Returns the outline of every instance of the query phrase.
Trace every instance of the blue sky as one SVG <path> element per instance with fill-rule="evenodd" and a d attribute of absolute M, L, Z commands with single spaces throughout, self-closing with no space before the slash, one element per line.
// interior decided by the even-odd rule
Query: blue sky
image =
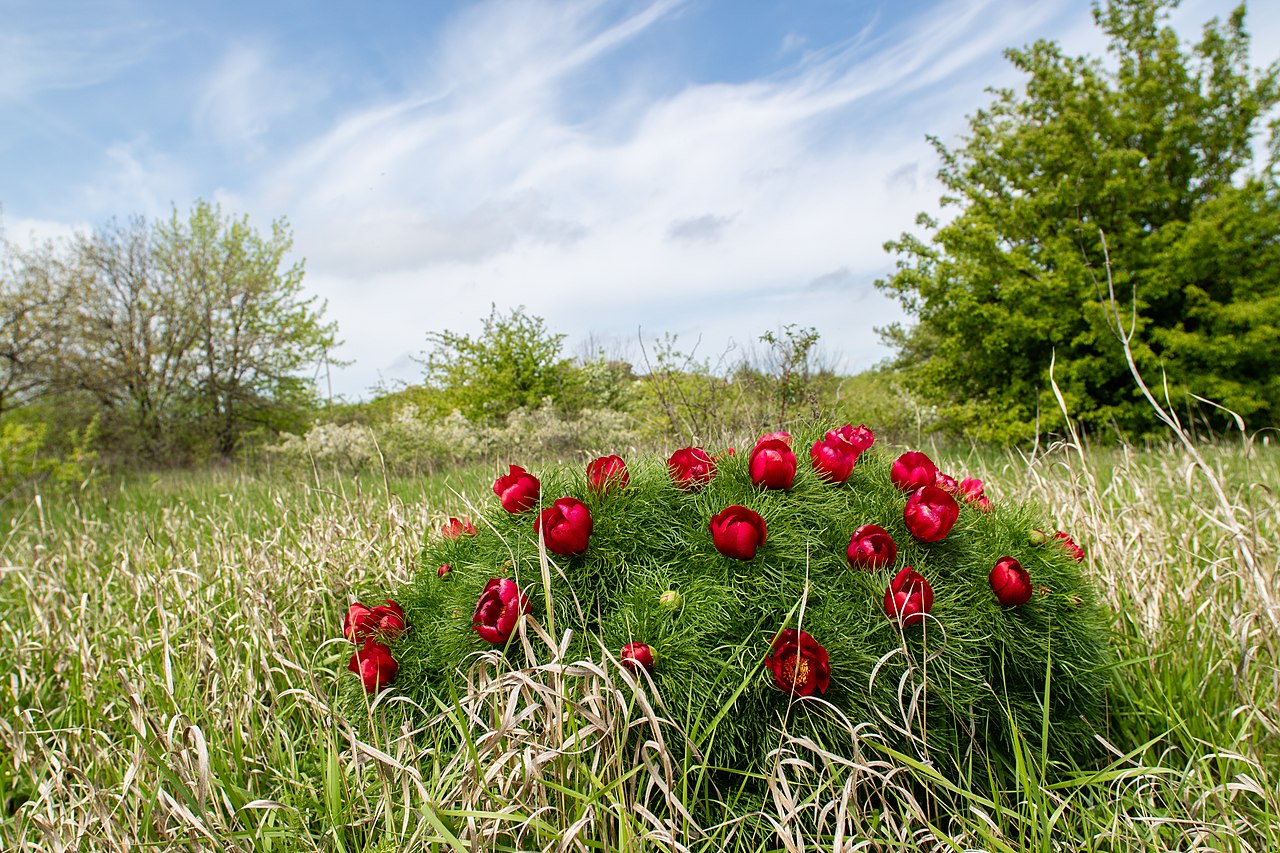
<path fill-rule="evenodd" d="M 522 305 L 568 336 L 571 353 L 590 338 L 638 360 L 638 341 L 670 333 L 713 360 L 731 344 L 748 349 L 761 333 L 791 322 L 819 329 L 827 355 L 846 371 L 861 370 L 888 355 L 873 329 L 901 318 L 897 308 L 870 284 L 893 267 L 881 244 L 913 226 L 916 213 L 938 211 L 937 159 L 924 138 L 929 133 L 955 143 L 969 114 L 987 102 L 984 87 L 1018 84 L 1000 51 L 1045 37 L 1078 54 L 1103 52 L 1084 0 L 909 0 L 629 0 L 446 2 L 33 2 L 0 0 L 0 221 L 9 240 L 40 239 L 134 215 L 160 216 L 204 197 L 266 229 L 277 216 L 290 219 L 308 290 L 327 302 L 353 364 L 333 374 L 334 391 L 354 399 L 378 382 L 414 381 L 428 330 L 475 331 L 490 308 Z M 1252 3 L 1249 15 L 1255 65 L 1280 57 L 1280 3 Z M 1218 0 L 1186 0 L 1172 19 L 1188 39 L 1235 4 Z"/>

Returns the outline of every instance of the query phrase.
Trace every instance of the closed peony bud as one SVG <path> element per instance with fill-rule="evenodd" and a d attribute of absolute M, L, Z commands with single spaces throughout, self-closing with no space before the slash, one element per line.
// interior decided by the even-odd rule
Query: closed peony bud
<path fill-rule="evenodd" d="M 891 465 L 890 480 L 895 486 L 904 491 L 912 491 L 927 486 L 931 487 L 935 485 L 938 473 L 937 468 L 929 457 L 922 452 L 912 451 L 903 454 Z"/>
<path fill-rule="evenodd" d="M 499 477 L 494 483 L 493 490 L 498 497 L 501 505 L 507 512 L 514 514 L 524 512 L 536 506 L 540 492 L 540 481 L 520 466 L 510 465 L 508 474 Z"/>
<path fill-rule="evenodd" d="M 899 571 L 892 580 L 884 595 L 883 608 L 887 618 L 899 621 L 902 627 L 908 627 L 923 622 L 926 614 L 930 612 L 934 598 L 932 588 L 922 575 L 909 566 Z"/>
<path fill-rule="evenodd" d="M 650 646 L 644 643 L 636 642 L 631 642 L 622 647 L 620 655 L 620 662 L 622 666 L 630 670 L 635 671 L 639 668 L 652 672 L 655 666 L 655 658 Z"/>
<path fill-rule="evenodd" d="M 447 563 L 439 566 L 437 570 L 437 575 L 439 579 L 443 579 L 447 577 L 452 570 L 451 566 Z"/>
<path fill-rule="evenodd" d="M 547 550 L 558 555 L 567 556 L 581 553 L 586 550 L 593 525 L 590 512 L 586 505 L 571 496 L 556 500 L 553 505 L 541 511 L 535 523 L 535 531 L 542 533 Z"/>
<path fill-rule="evenodd" d="M 904 520 L 911 535 L 921 542 L 936 542 L 946 537 L 959 517 L 959 507 L 954 498 L 943 490 L 935 486 L 928 486 L 919 489 L 910 496 L 904 509 Z"/>
<path fill-rule="evenodd" d="M 679 609 L 683 602 L 681 594 L 674 590 L 666 590 L 659 597 L 659 605 L 663 608 L 670 611 L 674 611 Z"/>
<path fill-rule="evenodd" d="M 995 564 L 989 575 L 989 580 L 992 590 L 1001 606 L 1006 607 L 1016 607 L 1025 604 L 1032 597 L 1033 587 L 1028 571 L 1012 556 L 1002 556 Z"/>
<path fill-rule="evenodd" d="M 751 509 L 738 505 L 731 505 L 712 517 L 709 523 L 709 529 L 716 549 L 726 556 L 741 560 L 750 560 L 754 557 L 759 546 L 764 544 L 767 532 L 764 519 Z"/>
<path fill-rule="evenodd" d="M 870 571 L 892 565 L 896 559 L 897 553 L 896 545 L 889 533 L 883 528 L 873 524 L 860 526 L 853 534 L 847 550 L 847 559 L 852 567 Z"/>
<path fill-rule="evenodd" d="M 587 466 L 586 473 L 589 488 L 598 495 L 604 495 L 616 489 L 625 488 L 629 482 L 629 474 L 625 462 L 616 454 L 592 460 Z"/>
<path fill-rule="evenodd" d="M 750 455 L 748 464 L 750 477 L 754 485 L 760 488 L 779 489 L 789 489 L 793 486 L 797 465 L 796 457 L 790 446 L 790 435 L 780 432 L 764 435 L 755 445 Z"/>

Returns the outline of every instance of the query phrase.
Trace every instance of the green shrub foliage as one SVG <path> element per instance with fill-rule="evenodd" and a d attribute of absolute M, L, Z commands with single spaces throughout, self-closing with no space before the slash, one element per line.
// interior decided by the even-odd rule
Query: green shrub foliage
<path fill-rule="evenodd" d="M 513 579 L 528 596 L 532 617 L 561 635 L 572 628 L 571 659 L 617 657 L 625 643 L 644 642 L 657 658 L 651 679 L 672 720 L 720 766 L 752 767 L 777 743 L 779 730 L 812 735 L 834 748 L 849 744 L 848 726 L 870 722 L 890 743 L 961 762 L 982 755 L 1007 756 L 1013 727 L 1039 740 L 1046 706 L 1053 754 L 1070 759 L 1091 753 L 1108 666 L 1107 617 L 1079 564 L 1061 543 L 1033 532 L 1050 528 L 1036 509 L 990 485 L 991 509 L 986 512 L 960 498 L 960 520 L 942 541 L 926 545 L 911 537 L 902 517 L 908 496 L 889 481 L 894 452 L 865 451 L 844 484 L 822 481 L 810 465 L 808 449 L 822 432 L 810 429 L 794 436 L 798 473 L 790 490 L 762 490 L 751 483 L 748 452 L 718 454 L 716 477 L 698 492 L 677 489 L 662 458 L 628 459 L 629 484 L 601 495 L 589 488 L 584 465 L 534 471 L 541 481 L 540 507 L 569 495 L 587 504 L 594 522 L 588 548 L 576 557 L 548 554 L 551 589 L 546 593 L 535 525 L 538 509 L 508 514 L 490 494 L 475 534 L 450 538 L 431 530 L 416 580 L 394 595 L 405 611 L 408 630 L 389 644 L 400 669 L 391 690 L 431 709 L 460 690 L 471 654 L 493 648 L 473 630 L 472 619 L 480 593 L 492 577 Z M 806 631 L 829 652 L 830 685 L 824 694 L 803 698 L 779 690 L 764 663 L 775 637 L 787 627 Z M 735 560 L 718 553 L 707 526 L 712 516 L 734 503 L 756 510 L 767 523 L 767 539 L 750 561 Z M 929 580 L 935 596 L 930 618 L 903 629 L 883 611 L 886 586 L 903 566 L 913 566 Z M 894 565 L 870 572 L 851 567 L 845 555 L 854 530 L 871 522 L 890 532 L 899 551 Z M 1023 607 L 1002 608 L 987 579 L 997 559 L 1014 555 L 1029 572 L 1036 591 Z M 513 667 L 522 665 L 522 645 L 514 634 L 503 652 Z M 363 696 L 358 679 L 349 678 L 350 697 Z M 661 598 L 668 590 L 679 593 L 676 607 Z"/>

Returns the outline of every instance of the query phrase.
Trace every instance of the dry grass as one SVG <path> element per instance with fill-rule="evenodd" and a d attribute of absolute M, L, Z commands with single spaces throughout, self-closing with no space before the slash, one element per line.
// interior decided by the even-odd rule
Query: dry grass
<path fill-rule="evenodd" d="M 17 851 L 169 849 L 215 850 L 640 849 L 1280 850 L 1277 638 L 1271 630 L 1280 522 L 1280 456 L 1272 449 L 1202 449 L 1204 468 L 1184 448 L 1083 452 L 1064 446 L 1036 459 L 971 453 L 967 469 L 985 474 L 996 496 L 1029 495 L 1087 546 L 1097 579 L 1117 615 L 1117 643 L 1126 662 L 1117 678 L 1113 763 L 1095 773 L 1052 773 L 1036 744 L 1027 743 L 1017 789 L 983 796 L 975 779 L 946 778 L 920 757 L 889 752 L 867 721 L 849 721 L 847 743 L 780 742 L 754 785 L 705 766 L 649 688 L 608 661 L 566 661 L 564 638 L 530 620 L 522 637 L 536 666 L 513 672 L 491 655 L 472 661 L 469 690 L 454 703 L 409 713 L 388 693 L 366 710 L 368 726 L 352 726 L 334 711 L 350 647 L 335 639 L 352 588 L 393 588 L 407 579 L 427 524 L 452 507 L 445 498 L 401 499 L 388 488 L 267 484 L 224 473 L 51 506 L 40 500 L 18 511 L 0 551 L 0 626 L 9 652 L 0 665 L 0 848 Z"/>

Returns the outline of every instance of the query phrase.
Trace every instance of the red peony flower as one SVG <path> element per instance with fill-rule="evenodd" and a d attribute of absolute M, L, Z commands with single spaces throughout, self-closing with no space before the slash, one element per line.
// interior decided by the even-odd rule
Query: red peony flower
<path fill-rule="evenodd" d="M 884 612 L 888 618 L 899 621 L 902 627 L 907 627 L 923 622 L 926 614 L 930 612 L 933 602 L 933 591 L 926 579 L 908 565 L 897 573 L 886 590 L 883 603 Z"/>
<path fill-rule="evenodd" d="M 984 512 L 989 512 L 991 508 L 990 500 L 985 496 L 983 480 L 975 478 L 964 478 L 958 485 L 956 493 L 969 503 Z"/>
<path fill-rule="evenodd" d="M 386 604 L 370 608 L 358 602 L 351 604 L 344 620 L 343 634 L 349 641 L 358 644 L 380 635 L 389 640 L 395 640 L 405 629 L 405 615 L 399 605 L 390 599 L 386 599 Z"/>
<path fill-rule="evenodd" d="M 540 492 L 540 481 L 520 466 L 510 465 L 508 474 L 498 477 L 493 486 L 493 491 L 498 496 L 502 508 L 513 514 L 524 512 L 536 506 Z"/>
<path fill-rule="evenodd" d="M 765 662 L 773 676 L 775 686 L 780 690 L 802 696 L 825 693 L 830 683 L 829 653 L 806 632 L 793 629 L 784 629 L 777 637 Z"/>
<path fill-rule="evenodd" d="M 437 575 L 439 579 L 444 579 L 451 573 L 452 569 L 450 564 L 445 563 L 440 565 L 437 570 Z"/>
<path fill-rule="evenodd" d="M 891 482 L 900 489 L 904 491 L 912 491 L 923 487 L 935 485 L 938 473 L 936 466 L 928 456 L 922 452 L 912 451 L 903 454 L 892 464 L 890 474 Z"/>
<path fill-rule="evenodd" d="M 389 599 L 385 599 L 385 605 L 375 606 L 370 613 L 376 621 L 376 631 L 383 635 L 387 640 L 394 640 L 403 632 L 406 626 L 404 611 L 397 603 Z"/>
<path fill-rule="evenodd" d="M 1025 604 L 1032 596 L 1033 588 L 1028 571 L 1012 556 L 1002 556 L 995 564 L 989 575 L 989 580 L 992 590 L 1001 606 L 1006 607 L 1016 607 Z"/>
<path fill-rule="evenodd" d="M 541 533 L 548 551 L 563 556 L 578 554 L 586 550 L 593 525 L 589 509 L 580 501 L 571 497 L 564 497 L 556 501 L 540 513 L 535 523 L 535 531 Z"/>
<path fill-rule="evenodd" d="M 958 482 L 950 475 L 939 472 L 935 481 L 935 485 L 953 495 L 957 494 L 960 487 Z"/>
<path fill-rule="evenodd" d="M 1052 538 L 1058 541 L 1065 550 L 1078 562 L 1082 562 L 1085 558 L 1085 551 L 1074 541 L 1070 535 L 1062 531 L 1056 531 Z"/>
<path fill-rule="evenodd" d="M 497 644 L 505 643 L 511 636 L 521 615 L 529 612 L 530 606 L 527 596 L 523 595 L 515 582 L 505 578 L 493 578 L 488 581 L 480 596 L 473 614 L 473 628 L 483 640 Z"/>
<path fill-rule="evenodd" d="M 959 506 L 953 497 L 940 488 L 933 486 L 926 486 L 915 491 L 907 501 L 904 511 L 904 519 L 909 532 L 918 540 L 925 542 L 936 542 L 946 537 L 959 517 Z"/>
<path fill-rule="evenodd" d="M 350 606 L 344 619 L 343 634 L 346 639 L 353 643 L 359 644 L 372 635 L 376 624 L 372 609 L 358 602 L 354 602 Z"/>
<path fill-rule="evenodd" d="M 469 518 L 464 516 L 460 518 L 450 517 L 441 527 L 441 534 L 447 538 L 454 539 L 464 535 L 474 535 L 478 532 Z"/>
<path fill-rule="evenodd" d="M 616 489 L 625 488 L 629 482 L 629 473 L 623 459 L 616 454 L 591 460 L 586 469 L 588 485 L 593 492 L 599 495 L 603 495 Z"/>
<path fill-rule="evenodd" d="M 893 564 L 897 555 L 896 545 L 889 533 L 882 527 L 872 524 L 860 526 L 853 534 L 847 550 L 847 559 L 852 567 L 867 570 L 876 570 Z"/>
<path fill-rule="evenodd" d="M 392 684 L 398 672 L 398 663 L 393 659 L 389 647 L 370 639 L 365 641 L 364 646 L 351 656 L 348 667 L 350 671 L 359 675 L 367 693 L 373 693 Z"/>
<path fill-rule="evenodd" d="M 766 524 L 761 516 L 749 508 L 739 505 L 731 505 L 712 517 L 709 523 L 709 529 L 716 549 L 725 556 L 742 560 L 749 560 L 754 557 L 758 548 L 766 539 Z"/>
<path fill-rule="evenodd" d="M 822 440 L 815 442 L 811 449 L 811 462 L 815 471 L 824 479 L 831 482 L 842 483 L 848 479 L 861 452 L 837 431 L 829 431 Z"/>
<path fill-rule="evenodd" d="M 758 440 L 749 457 L 749 471 L 753 484 L 761 488 L 790 489 L 793 485 L 797 467 L 796 457 L 790 446 L 790 435 L 783 432 L 766 434 Z"/>
<path fill-rule="evenodd" d="M 699 489 L 714 478 L 716 471 L 715 462 L 705 450 L 699 447 L 689 447 L 675 451 L 668 460 L 668 468 L 673 482 L 677 488 L 688 491 Z"/>
<path fill-rule="evenodd" d="M 860 454 L 870 448 L 874 443 L 875 439 L 873 431 L 864 425 L 860 425 L 855 428 L 850 423 L 834 431 L 840 438 L 850 444 Z"/>
<path fill-rule="evenodd" d="M 650 672 L 654 671 L 655 659 L 651 647 L 645 643 L 631 642 L 622 647 L 620 655 L 620 662 L 623 667 L 633 671 L 640 667 Z"/>

